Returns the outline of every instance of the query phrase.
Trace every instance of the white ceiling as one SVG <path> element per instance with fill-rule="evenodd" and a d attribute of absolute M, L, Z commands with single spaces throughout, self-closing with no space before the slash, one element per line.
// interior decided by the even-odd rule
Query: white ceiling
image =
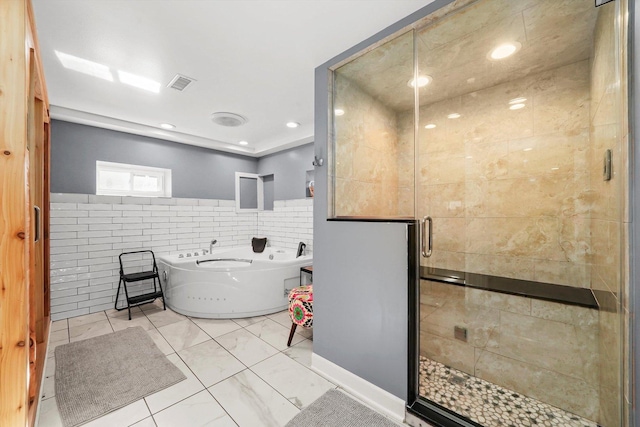
<path fill-rule="evenodd" d="M 429 0 L 157 0 L 33 0 L 52 113 L 55 118 L 254 156 L 259 156 L 314 140 L 314 68 L 354 45 L 433 1 Z M 116 76 L 116 69 L 136 74 L 162 83 L 161 93 L 153 93 L 122 84 L 116 78 L 111 82 L 63 68 L 54 50 L 108 66 Z M 234 112 L 247 117 L 249 123 L 237 128 L 222 127 L 211 122 L 210 115 L 218 111 Z M 177 72 L 198 80 L 182 93 L 165 87 Z M 178 126 L 172 131 L 162 130 L 157 126 L 164 121 Z M 284 124 L 289 121 L 300 122 L 298 129 L 289 129 Z M 237 143 L 242 140 L 250 141 L 248 147 L 240 147 Z"/>

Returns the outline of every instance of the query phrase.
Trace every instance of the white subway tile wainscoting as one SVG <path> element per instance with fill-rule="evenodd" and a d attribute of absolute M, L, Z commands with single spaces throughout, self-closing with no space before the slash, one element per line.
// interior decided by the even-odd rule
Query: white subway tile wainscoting
<path fill-rule="evenodd" d="M 219 247 L 249 246 L 252 237 L 267 237 L 271 246 L 295 250 L 301 240 L 307 245 L 307 251 L 313 251 L 313 199 L 274 201 L 274 210 L 249 213 L 237 213 L 234 200 L 169 198 L 122 197 L 53 193 L 51 197 L 51 316 L 53 321 L 113 309 L 119 277 L 118 257 L 122 252 L 149 249 L 158 255 L 209 248 L 209 243 L 215 238 Z"/>

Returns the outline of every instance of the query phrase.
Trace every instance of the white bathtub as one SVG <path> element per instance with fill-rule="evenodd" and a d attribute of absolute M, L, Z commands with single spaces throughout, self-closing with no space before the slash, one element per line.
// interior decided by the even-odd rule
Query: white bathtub
<path fill-rule="evenodd" d="M 176 312 L 190 316 L 208 318 L 235 318 L 248 317 L 273 313 L 286 309 L 288 304 L 287 295 L 288 290 L 299 285 L 301 267 L 312 264 L 312 257 L 308 255 L 295 258 L 295 251 L 266 247 L 263 253 L 255 253 L 248 247 L 213 250 L 211 254 L 187 257 L 186 253 L 158 257 L 158 267 L 164 289 L 166 305 Z"/>

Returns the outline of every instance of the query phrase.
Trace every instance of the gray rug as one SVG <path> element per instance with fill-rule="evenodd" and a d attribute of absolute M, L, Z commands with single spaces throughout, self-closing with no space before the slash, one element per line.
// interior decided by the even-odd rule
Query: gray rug
<path fill-rule="evenodd" d="M 80 425 L 127 405 L 176 383 L 186 378 L 182 372 L 160 351 L 146 332 L 139 326 L 120 331 L 60 346 L 55 349 L 56 366 L 55 373 L 55 398 L 64 427 L 70 427 Z"/>
<path fill-rule="evenodd" d="M 330 390 L 302 411 L 286 424 L 286 427 L 397 427 L 400 425 L 356 401 L 344 393 L 338 390 Z"/>

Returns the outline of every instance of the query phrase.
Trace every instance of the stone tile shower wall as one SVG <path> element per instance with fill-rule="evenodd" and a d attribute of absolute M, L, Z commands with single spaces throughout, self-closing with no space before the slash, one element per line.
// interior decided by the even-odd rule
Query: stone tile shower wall
<path fill-rule="evenodd" d="M 421 261 L 427 266 L 589 288 L 590 272 L 588 255 L 590 247 L 589 220 L 592 193 L 589 188 L 589 60 L 573 64 L 425 106 L 420 107 L 419 145 L 419 214 L 432 216 L 434 220 L 434 252 L 432 257 Z M 401 137 L 399 163 L 401 170 L 412 167 L 413 149 L 412 137 L 413 133 L 412 112 L 397 115 Z M 509 99 L 527 97 L 526 107 L 519 110 L 509 110 Z M 457 120 L 446 118 L 452 111 L 462 114 Z M 429 122 L 437 125 L 435 129 L 424 129 Z"/>
<path fill-rule="evenodd" d="M 119 276 L 118 255 L 124 251 L 151 249 L 157 255 L 208 248 L 211 239 L 217 239 L 219 246 L 228 247 L 248 245 L 252 237 L 265 235 L 274 246 L 296 249 L 299 241 L 304 241 L 312 251 L 312 199 L 276 201 L 273 212 L 239 213 L 235 212 L 235 201 L 226 200 L 95 196 L 79 194 L 51 194 L 51 311 L 53 321 L 113 308 Z"/>
<path fill-rule="evenodd" d="M 423 280 L 420 289 L 420 354 L 433 360 L 591 420 L 597 420 L 600 396 L 599 377 L 599 314 L 597 309 L 574 306 Z M 467 329 L 467 342 L 453 338 L 453 331 L 456 326 Z"/>
<path fill-rule="evenodd" d="M 336 136 L 335 147 L 335 216 L 366 216 L 389 217 L 398 216 L 398 203 L 399 183 L 396 163 L 397 153 L 397 140 L 396 115 L 394 111 L 362 90 L 356 83 L 344 77 L 336 76 L 336 93 L 340 94 L 338 104 L 348 106 L 349 113 L 335 118 Z"/>

